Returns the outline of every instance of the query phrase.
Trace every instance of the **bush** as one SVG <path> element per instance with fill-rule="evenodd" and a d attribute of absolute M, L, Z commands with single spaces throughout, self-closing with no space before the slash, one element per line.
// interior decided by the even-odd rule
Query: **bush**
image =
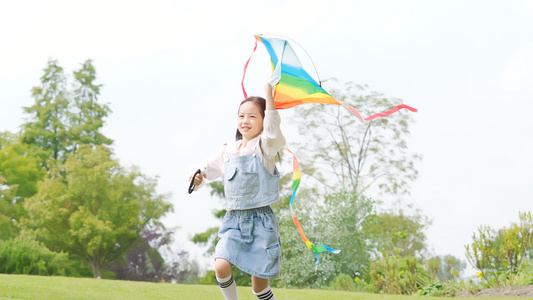
<path fill-rule="evenodd" d="M 350 276 L 346 274 L 339 274 L 335 279 L 330 285 L 330 288 L 334 290 L 351 291 L 355 291 L 356 287 L 354 279 Z"/>
<path fill-rule="evenodd" d="M 416 293 L 428 284 L 428 275 L 426 271 L 415 257 L 405 257 L 390 256 L 374 261 L 370 266 L 370 275 L 372 279 L 372 283 L 375 287 L 377 292 L 383 292 L 391 294 L 405 294 L 410 295 Z"/>
<path fill-rule="evenodd" d="M 457 286 L 453 284 L 434 283 L 425 287 L 420 291 L 420 295 L 422 296 L 437 297 L 454 297 L 457 291 L 460 290 Z"/>
<path fill-rule="evenodd" d="M 473 241 L 471 245 L 465 245 L 467 258 L 473 267 L 479 271 L 478 275 L 484 284 L 488 287 L 510 286 L 517 285 L 520 279 L 520 272 L 523 272 L 524 264 L 533 245 L 533 218 L 531 212 L 519 213 L 520 222 L 517 224 L 513 224 L 508 228 L 505 227 L 497 232 L 488 226 L 479 226 L 478 233 L 473 235 Z"/>
<path fill-rule="evenodd" d="M 27 238 L 18 237 L 5 241 L 0 241 L 0 273 L 11 274 L 39 275 L 44 276 L 57 276 L 55 275 L 66 276 L 65 266 L 69 265 L 67 253 L 59 253 L 53 252 L 38 242 Z"/>

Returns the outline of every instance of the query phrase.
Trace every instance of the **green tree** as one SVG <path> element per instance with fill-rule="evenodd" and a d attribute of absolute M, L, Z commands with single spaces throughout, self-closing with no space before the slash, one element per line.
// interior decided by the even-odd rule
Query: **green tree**
<path fill-rule="evenodd" d="M 37 182 L 43 178 L 45 172 L 39 164 L 40 160 L 38 157 L 40 150 L 35 147 L 20 143 L 19 136 L 7 133 L 0 134 L 0 236 L 0 240 L 16 237 L 19 233 L 19 229 L 17 225 L 21 218 L 26 215 L 23 205 L 25 199 L 34 195 L 37 191 Z"/>
<path fill-rule="evenodd" d="M 366 239 L 361 229 L 362 223 L 373 208 L 373 204 L 370 200 L 342 190 L 336 193 L 326 194 L 324 201 L 316 189 L 305 188 L 298 191 L 293 210 L 281 209 L 278 213 L 283 254 L 281 277 L 276 283 L 281 286 L 292 287 L 303 287 L 320 288 L 330 285 L 339 275 L 344 274 L 354 277 L 364 273 L 370 262 L 370 253 L 367 248 Z M 320 264 L 316 265 L 316 258 L 314 252 L 307 248 L 293 222 L 292 217 L 293 212 L 297 217 L 309 241 L 316 245 L 325 244 L 333 248 L 342 250 L 340 254 L 320 253 Z M 282 201 L 282 207 L 288 207 L 288 202 L 284 206 Z"/>
<path fill-rule="evenodd" d="M 74 71 L 74 91 L 71 91 L 63 69 L 56 60 L 50 60 L 41 79 L 41 85 L 33 88 L 32 95 L 35 100 L 35 104 L 29 107 L 24 107 L 24 111 L 28 116 L 28 122 L 23 125 L 22 134 L 22 141 L 27 144 L 32 144 L 44 150 L 45 154 L 41 156 L 43 165 L 46 165 L 46 158 L 51 157 L 64 162 L 68 153 L 73 152 L 82 144 L 95 145 L 109 145 L 113 142 L 100 132 L 104 119 L 110 111 L 107 105 L 98 103 L 99 90 L 101 86 L 94 83 L 95 77 L 95 70 L 91 60 L 86 61 L 79 70 Z"/>
<path fill-rule="evenodd" d="M 407 138 L 412 117 L 409 113 L 397 113 L 386 118 L 379 118 L 364 124 L 344 108 L 333 105 L 303 105 L 296 108 L 296 121 L 303 141 L 291 141 L 298 146 L 297 153 L 303 175 L 302 184 L 295 201 L 295 210 L 309 240 L 316 244 L 325 244 L 341 250 L 341 254 L 331 255 L 327 254 L 321 255 L 321 261 L 315 270 L 313 253 L 301 241 L 291 219 L 287 204 L 279 208 L 284 261 L 281 284 L 289 286 L 306 286 L 323 287 L 342 274 L 354 277 L 367 271 L 373 247 L 368 241 L 378 239 L 378 237 L 370 237 L 363 229 L 363 225 L 370 216 L 374 215 L 375 203 L 370 195 L 378 192 L 396 196 L 409 194 L 409 183 L 417 178 L 417 172 L 413 164 L 419 159 L 418 155 L 409 153 L 407 149 Z M 376 92 L 366 92 L 364 87 L 349 82 L 343 91 L 330 89 L 333 96 L 355 107 L 364 115 L 386 111 L 400 104 L 400 99 L 389 99 Z"/>
<path fill-rule="evenodd" d="M 101 86 L 94 83 L 96 76 L 96 72 L 91 60 L 88 60 L 83 63 L 81 69 L 73 71 L 75 82 L 74 86 L 73 99 L 71 102 L 69 132 L 69 139 L 72 143 L 68 149 L 73 152 L 81 145 L 85 144 L 92 145 L 111 145 L 113 141 L 102 134 L 101 129 L 104 124 L 104 119 L 111 111 L 107 105 L 98 102 L 98 98 Z"/>
<path fill-rule="evenodd" d="M 418 173 L 414 166 L 415 162 L 420 159 L 419 155 L 408 152 L 407 143 L 407 138 L 409 134 L 409 127 L 413 120 L 412 113 L 399 112 L 384 118 L 378 118 L 364 124 L 352 114 L 342 107 L 334 105 L 304 105 L 296 108 L 297 115 L 296 120 L 300 134 L 305 138 L 300 142 L 297 152 L 302 166 L 302 171 L 317 179 L 318 183 L 322 184 L 331 190 L 337 191 L 341 189 L 364 195 L 370 187 L 375 186 L 383 193 L 394 195 L 402 195 L 409 193 L 409 183 L 417 178 Z M 377 112 L 386 111 L 402 103 L 401 99 L 387 98 L 376 92 L 366 92 L 365 87 L 350 82 L 345 84 L 344 90 L 330 89 L 332 96 L 355 107 L 364 115 L 370 115 Z"/>
<path fill-rule="evenodd" d="M 126 253 L 139 238 L 143 227 L 155 225 L 160 225 L 159 218 L 172 209 L 165 196 L 156 194 L 155 189 L 156 181 L 143 176 L 138 170 L 127 171 L 113 158 L 110 150 L 102 146 L 94 147 L 83 145 L 76 152 L 69 155 L 64 163 L 54 159 L 48 161 L 49 171 L 39 185 L 38 193 L 32 197 L 27 199 L 24 205 L 29 217 L 22 219 L 21 223 L 25 228 L 33 230 L 34 236 L 54 251 L 63 251 L 79 257 L 92 268 L 94 278 L 100 278 L 102 269 Z"/>
<path fill-rule="evenodd" d="M 420 210 L 414 210 L 412 214 L 406 214 L 402 208 L 396 210 L 391 209 L 369 215 L 369 217 L 364 223 L 363 230 L 368 238 L 375 253 L 382 257 L 395 255 L 402 257 L 411 256 L 418 257 L 422 257 L 426 248 L 425 242 L 426 240 L 425 230 L 430 223 L 427 217 L 422 214 Z"/>

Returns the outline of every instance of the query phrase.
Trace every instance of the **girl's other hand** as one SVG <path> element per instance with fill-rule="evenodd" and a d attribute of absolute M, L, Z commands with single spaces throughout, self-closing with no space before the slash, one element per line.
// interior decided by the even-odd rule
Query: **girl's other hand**
<path fill-rule="evenodd" d="M 194 179 L 194 184 L 195 186 L 199 186 L 203 181 L 203 179 L 205 176 L 205 174 L 196 174 L 195 178 Z"/>

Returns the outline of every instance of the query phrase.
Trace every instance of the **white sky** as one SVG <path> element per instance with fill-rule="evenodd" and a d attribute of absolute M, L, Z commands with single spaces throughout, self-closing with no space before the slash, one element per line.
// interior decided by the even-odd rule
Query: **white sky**
<path fill-rule="evenodd" d="M 211 210 L 218 207 L 217 201 L 202 190 L 190 196 L 186 193 L 185 174 L 194 163 L 200 163 L 213 154 L 222 143 L 233 138 L 237 106 L 242 99 L 240 84 L 243 67 L 253 48 L 254 34 L 275 33 L 290 37 L 303 46 L 312 57 L 322 79 L 334 77 L 341 82 L 353 81 L 418 108 L 409 145 L 411 150 L 424 155 L 417 167 L 421 174 L 407 200 L 414 203 L 434 222 L 427 232 L 429 245 L 436 255 L 452 254 L 465 260 L 464 245 L 471 242 L 472 233 L 481 225 L 500 228 L 518 220 L 518 211 L 531 211 L 533 152 L 533 120 L 530 116 L 533 104 L 533 1 L 318 1 L 314 0 L 270 1 L 8 1 L 0 0 L 0 131 L 17 131 L 24 120 L 21 107 L 33 104 L 29 89 L 37 85 L 49 58 L 56 59 L 69 73 L 88 58 L 94 60 L 98 82 L 104 85 L 100 99 L 113 109 L 103 132 L 115 141 L 114 150 L 124 165 L 139 165 L 144 174 L 159 176 L 159 192 L 170 193 L 176 211 L 164 220 L 168 226 L 181 226 L 176 237 L 178 246 L 193 249 L 186 237 L 219 223 L 211 217 Z M 260 48 L 252 59 L 246 84 L 249 94 L 260 93 L 269 69 L 265 51 Z M 290 144 L 297 136 L 294 123 L 284 121 L 282 127 Z M 287 121 L 291 110 L 280 112 Z"/>

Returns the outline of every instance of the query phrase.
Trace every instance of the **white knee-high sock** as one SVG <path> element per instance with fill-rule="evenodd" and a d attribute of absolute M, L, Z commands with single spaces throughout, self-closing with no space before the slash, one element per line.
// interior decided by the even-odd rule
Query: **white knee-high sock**
<path fill-rule="evenodd" d="M 226 278 L 222 278 L 216 277 L 219 286 L 226 300 L 238 300 L 237 288 L 236 284 L 232 275 L 230 275 L 230 276 Z"/>
<path fill-rule="evenodd" d="M 262 291 L 258 293 L 253 292 L 257 297 L 258 299 L 265 300 L 274 300 L 276 299 L 274 295 L 271 290 L 270 286 L 269 286 Z"/>

